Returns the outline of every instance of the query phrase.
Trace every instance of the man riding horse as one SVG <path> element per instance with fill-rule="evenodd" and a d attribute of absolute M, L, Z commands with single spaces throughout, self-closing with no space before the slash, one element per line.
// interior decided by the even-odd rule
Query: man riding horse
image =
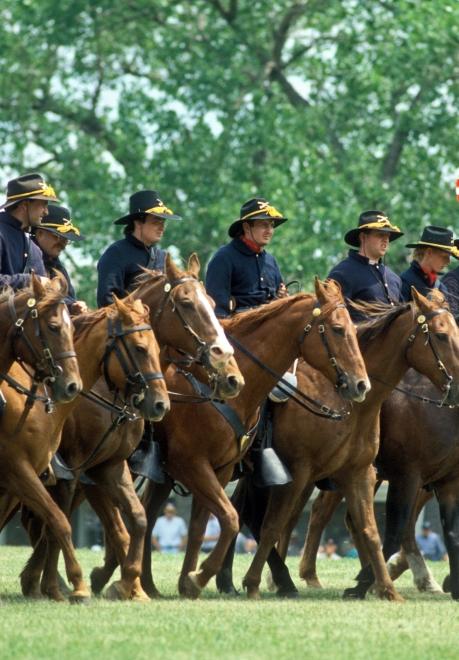
<path fill-rule="evenodd" d="M 10 286 L 15 290 L 30 286 L 30 274 L 32 270 L 39 276 L 46 276 L 41 250 L 30 239 L 29 233 L 32 227 L 40 226 L 41 220 L 47 216 L 48 201 L 57 201 L 56 195 L 52 187 L 47 184 L 41 175 L 34 173 L 20 176 L 9 181 L 7 185 L 6 200 L 0 208 L 0 267 L 0 287 Z"/>
<path fill-rule="evenodd" d="M 131 195 L 129 202 L 129 213 L 115 221 L 114 225 L 125 225 L 124 230 L 125 238 L 112 243 L 103 254 L 98 263 L 98 279 L 97 300 L 99 307 L 110 304 L 112 300 L 112 294 L 122 297 L 126 296 L 132 288 L 138 275 L 142 273 L 144 268 L 164 272 L 166 255 L 166 251 L 157 246 L 164 233 L 166 220 L 180 220 L 180 216 L 174 214 L 163 202 L 156 191 L 142 190 Z M 158 445 L 153 440 L 153 429 L 150 423 L 146 421 L 144 435 L 139 445 L 130 458 L 129 464 L 132 471 L 159 482 L 164 482 L 164 475 L 160 462 Z"/>
<path fill-rule="evenodd" d="M 47 276 L 51 278 L 55 276 L 56 271 L 61 273 L 67 282 L 68 292 L 65 301 L 71 313 L 76 314 L 87 312 L 88 308 L 85 302 L 76 298 L 76 293 L 68 272 L 58 257 L 70 242 L 85 240 L 79 230 L 73 223 L 70 217 L 70 211 L 65 207 L 52 204 L 48 206 L 48 214 L 38 227 L 34 227 L 32 231 L 32 238 L 34 242 L 41 250 L 43 254 L 43 260 Z"/>

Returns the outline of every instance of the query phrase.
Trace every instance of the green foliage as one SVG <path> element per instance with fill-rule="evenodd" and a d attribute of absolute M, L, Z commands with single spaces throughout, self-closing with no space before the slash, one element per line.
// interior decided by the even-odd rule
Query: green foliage
<path fill-rule="evenodd" d="M 196 0 L 192 2 L 149 0 L 115 3 L 108 0 L 18 0 L 13 3 L 0 0 L 0 87 L 0 158 L 6 175 L 40 169 L 74 210 L 74 218 L 88 238 L 81 249 L 85 258 L 73 255 L 81 294 L 93 298 L 95 262 L 105 246 L 120 234 L 111 222 L 125 212 L 129 194 L 140 187 L 155 187 L 169 206 L 183 216 L 184 222 L 167 228 L 166 243 L 177 246 L 183 256 L 196 249 L 204 262 L 226 238 L 226 230 L 244 200 L 256 193 L 265 196 L 291 219 L 277 232 L 273 249 L 287 278 L 300 276 L 308 288 L 315 273 L 325 276 L 332 264 L 344 254 L 343 232 L 354 224 L 361 209 L 382 207 L 413 239 L 426 223 L 455 226 L 454 177 L 458 150 L 459 66 L 459 3 L 440 0 L 420 3 L 413 0 L 308 0 Z M 402 240 L 393 247 L 392 263 L 402 269 L 406 255 Z"/>

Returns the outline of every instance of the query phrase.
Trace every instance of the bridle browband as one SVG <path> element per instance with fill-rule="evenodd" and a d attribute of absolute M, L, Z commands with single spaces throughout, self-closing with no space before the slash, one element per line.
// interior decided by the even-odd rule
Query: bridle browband
<path fill-rule="evenodd" d="M 349 411 L 336 411 L 304 393 L 283 378 L 283 375 L 278 373 L 258 358 L 231 335 L 226 334 L 231 343 L 254 362 L 258 366 L 275 378 L 276 378 L 279 389 L 288 395 L 295 402 L 315 415 L 339 421 L 349 414 Z M 331 350 L 326 334 L 324 322 L 318 324 L 318 331 L 328 356 L 328 358 L 335 370 L 337 377 L 335 385 L 335 389 L 339 389 L 342 385 L 346 377 L 346 373 L 339 365 Z M 344 303 L 339 303 L 327 310 L 322 310 L 320 306 L 315 306 L 312 313 L 312 318 L 310 322 L 306 324 L 298 341 L 299 348 L 311 331 L 315 323 L 321 315 L 326 316 L 336 309 L 342 308 L 346 308 Z M 311 404 L 315 408 L 310 408 Z"/>
<path fill-rule="evenodd" d="M 54 355 L 42 333 L 40 326 L 36 299 L 32 296 L 27 300 L 25 310 L 22 316 L 18 316 L 13 295 L 7 301 L 10 314 L 13 322 L 12 331 L 12 340 L 13 351 L 16 355 L 15 359 L 29 376 L 33 384 L 31 390 L 7 374 L 0 373 L 0 381 L 4 380 L 11 387 L 21 394 L 27 396 L 28 402 L 41 401 L 45 403 L 46 412 L 52 412 L 53 408 L 52 399 L 47 396 L 38 395 L 36 391 L 39 383 L 43 383 L 46 391 L 46 384 L 55 382 L 56 378 L 63 373 L 62 367 L 56 363 L 60 360 L 77 357 L 75 351 L 67 351 Z M 27 346 L 35 361 L 33 374 L 26 368 L 23 360 L 17 356 L 16 344 L 22 340 Z M 37 349 L 29 337 L 25 329 L 26 322 L 29 317 L 33 321 L 34 335 L 41 344 L 41 351 Z M 66 304 L 62 298 L 53 304 Z"/>

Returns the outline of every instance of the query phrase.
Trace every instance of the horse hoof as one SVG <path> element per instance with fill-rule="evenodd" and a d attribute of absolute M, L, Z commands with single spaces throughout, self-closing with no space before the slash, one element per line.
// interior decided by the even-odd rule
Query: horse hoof
<path fill-rule="evenodd" d="M 186 598 L 193 599 L 197 599 L 200 595 L 201 589 L 197 582 L 197 576 L 195 572 L 190 572 L 185 576 L 181 579 L 179 589 L 180 595 Z"/>
<path fill-rule="evenodd" d="M 276 592 L 276 596 L 283 599 L 296 599 L 299 597 L 299 593 L 297 589 L 295 588 L 293 589 L 279 590 Z"/>
<path fill-rule="evenodd" d="M 131 597 L 131 601 L 135 602 L 144 603 L 151 602 L 151 600 L 149 596 L 142 590 L 136 590 L 132 593 Z"/>
<path fill-rule="evenodd" d="M 260 591 L 258 586 L 246 586 L 247 596 L 250 600 L 260 600 L 261 596 Z"/>
<path fill-rule="evenodd" d="M 451 591 L 451 580 L 450 575 L 447 575 L 444 579 L 442 586 L 443 591 L 446 593 L 450 593 Z"/>
<path fill-rule="evenodd" d="M 123 589 L 119 581 L 115 581 L 107 589 L 105 593 L 105 597 L 110 600 L 120 600 L 124 601 L 129 599 L 130 595 L 128 596 Z"/>
<path fill-rule="evenodd" d="M 75 605 L 89 605 L 91 600 L 89 594 L 85 595 L 86 594 L 77 594 L 74 593 L 70 594 L 69 599 L 70 604 Z"/>
<path fill-rule="evenodd" d="M 345 600 L 364 600 L 365 598 L 365 593 L 361 593 L 356 587 L 351 587 L 353 588 L 348 588 L 344 590 L 342 597 Z"/>
<path fill-rule="evenodd" d="M 317 589 L 323 589 L 323 587 L 319 579 L 317 578 L 305 578 L 306 584 L 308 588 Z"/>

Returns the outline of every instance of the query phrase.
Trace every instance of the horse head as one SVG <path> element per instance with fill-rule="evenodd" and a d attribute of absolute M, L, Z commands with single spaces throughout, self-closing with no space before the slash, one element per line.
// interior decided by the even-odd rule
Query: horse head
<path fill-rule="evenodd" d="M 128 297 L 121 301 L 114 295 L 114 306 L 108 315 L 109 329 L 109 343 L 104 358 L 104 373 L 108 386 L 112 389 L 122 392 L 124 400 L 144 418 L 153 421 L 160 421 L 170 409 L 170 403 L 165 382 L 160 365 L 160 349 L 149 323 L 149 309 L 139 300 L 132 300 Z"/>
<path fill-rule="evenodd" d="M 457 405 L 459 401 L 459 330 L 442 293 L 437 290 L 429 293 L 429 298 L 425 297 L 412 287 L 412 294 L 415 317 L 415 321 L 405 354 L 408 364 L 429 378 L 444 394 L 442 402 L 447 405 Z"/>
<path fill-rule="evenodd" d="M 311 321 L 305 327 L 301 345 L 303 357 L 309 364 L 326 375 L 335 385 L 337 390 L 344 399 L 362 402 L 371 387 L 358 343 L 356 330 L 344 302 L 339 284 L 332 280 L 322 281 L 315 277 L 315 290 L 318 303 L 313 309 Z"/>
<path fill-rule="evenodd" d="M 29 365 L 34 369 L 33 381 L 42 382 L 50 389 L 54 402 L 69 402 L 83 389 L 73 342 L 73 326 L 64 299 L 67 292 L 67 285 L 63 276 L 59 274 L 51 280 L 44 280 L 32 274 L 30 287 L 10 298 L 9 307 L 13 323 L 12 330 L 12 352 L 14 358 Z"/>
<path fill-rule="evenodd" d="M 199 279 L 200 263 L 196 254 L 192 254 L 188 262 L 187 270 L 183 271 L 179 269 L 168 254 L 166 258 L 165 274 L 160 274 L 149 271 L 141 277 L 142 283 L 132 295 L 140 298 L 149 305 L 151 322 L 161 346 L 167 346 L 178 351 L 190 361 L 202 365 L 205 369 L 214 388 L 215 397 L 230 398 L 238 395 L 244 384 L 244 380 L 234 359 L 234 352 L 214 312 L 214 302 L 207 294 L 203 285 Z"/>

